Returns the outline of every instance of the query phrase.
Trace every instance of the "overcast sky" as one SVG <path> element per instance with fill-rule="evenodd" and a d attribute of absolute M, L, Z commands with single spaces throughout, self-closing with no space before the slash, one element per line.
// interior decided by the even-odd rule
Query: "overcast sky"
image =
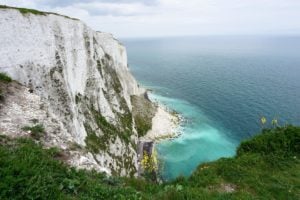
<path fill-rule="evenodd" d="M 300 35 L 300 0 L 0 0 L 0 4 L 38 9 L 48 11 L 52 11 L 80 19 L 96 30 L 113 33 L 117 37 L 145 37 L 168 36 L 203 35 L 251 35 L 256 34 L 271 35 L 289 34 L 296 35 Z"/>

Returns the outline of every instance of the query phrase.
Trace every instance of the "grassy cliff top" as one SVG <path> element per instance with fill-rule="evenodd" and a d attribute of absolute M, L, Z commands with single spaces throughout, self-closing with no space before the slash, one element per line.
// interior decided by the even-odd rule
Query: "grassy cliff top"
<path fill-rule="evenodd" d="M 173 199 L 271 199 L 300 199 L 300 193 L 300 127 L 287 126 L 263 131 L 262 133 L 249 140 L 242 142 L 237 151 L 237 156 L 233 158 L 223 158 L 216 161 L 200 165 L 190 177 L 186 178 L 180 177 L 172 182 L 160 184 L 145 181 L 141 179 L 113 177 L 106 177 L 104 174 L 71 168 L 64 164 L 60 159 L 64 153 L 57 149 L 44 149 L 30 139 L 10 139 L 4 136 L 0 136 L 0 199 Z"/>
<path fill-rule="evenodd" d="M 13 9 L 18 10 L 21 14 L 26 15 L 26 14 L 41 15 L 45 16 L 49 14 L 51 14 L 64 17 L 70 19 L 74 20 L 78 20 L 79 19 L 69 17 L 64 15 L 59 14 L 51 12 L 46 12 L 33 9 L 24 8 L 16 7 L 12 7 L 4 5 L 0 5 L 0 9 Z"/>

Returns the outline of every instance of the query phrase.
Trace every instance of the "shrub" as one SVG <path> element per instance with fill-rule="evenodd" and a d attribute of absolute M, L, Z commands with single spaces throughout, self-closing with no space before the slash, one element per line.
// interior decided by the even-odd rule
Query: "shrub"
<path fill-rule="evenodd" d="M 44 135 L 45 131 L 44 126 L 42 124 L 38 124 L 34 126 L 26 126 L 21 129 L 25 131 L 30 131 L 30 133 L 33 138 L 38 140 L 39 139 Z"/>
<path fill-rule="evenodd" d="M 7 83 L 11 82 L 13 80 L 5 73 L 0 72 L 0 81 Z"/>
<path fill-rule="evenodd" d="M 239 156 L 246 153 L 257 153 L 265 155 L 270 154 L 288 154 L 300 152 L 300 127 L 288 126 L 286 127 L 280 127 L 273 129 L 267 129 L 263 131 L 263 133 L 256 136 L 248 140 L 241 143 L 237 150 L 237 155 Z"/>

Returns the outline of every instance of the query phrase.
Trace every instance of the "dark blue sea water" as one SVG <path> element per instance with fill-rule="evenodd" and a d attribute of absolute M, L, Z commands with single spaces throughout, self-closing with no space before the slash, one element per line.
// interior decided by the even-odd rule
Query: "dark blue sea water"
<path fill-rule="evenodd" d="M 240 141 L 257 133 L 261 130 L 260 119 L 264 115 L 270 122 L 273 118 L 277 118 L 280 126 L 286 123 L 300 125 L 300 37 L 255 37 L 251 36 L 227 37 L 214 37 L 166 38 L 144 39 L 126 39 L 122 41 L 127 48 L 130 68 L 132 72 L 141 84 L 154 90 L 152 97 L 157 100 L 180 113 L 187 120 L 181 125 L 182 135 L 175 140 L 163 141 L 156 146 L 159 156 L 164 166 L 162 172 L 164 179 L 171 179 L 181 175 L 189 175 L 201 163 L 217 159 L 221 157 L 229 157 L 235 155 L 235 150 Z"/>

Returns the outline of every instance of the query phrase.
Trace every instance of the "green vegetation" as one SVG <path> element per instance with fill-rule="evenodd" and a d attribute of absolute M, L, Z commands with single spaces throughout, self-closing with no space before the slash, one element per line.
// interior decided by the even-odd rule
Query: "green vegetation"
<path fill-rule="evenodd" d="M 248 199 L 300 199 L 300 163 L 299 159 L 300 149 L 300 127 L 286 127 L 264 130 L 262 134 L 242 143 L 237 151 L 237 156 L 233 158 L 225 158 L 212 162 L 200 165 L 190 177 L 186 178 L 180 177 L 171 182 L 160 184 L 145 181 L 141 179 L 127 178 L 107 177 L 103 174 L 92 171 L 76 170 L 65 165 L 60 159 L 61 153 L 56 149 L 44 149 L 30 139 L 22 139 L 12 140 L 5 137 L 0 137 L 0 199 L 171 199 Z"/>
<path fill-rule="evenodd" d="M 133 125 L 132 115 L 123 96 L 122 91 L 122 85 L 115 69 L 112 65 L 112 59 L 107 53 L 101 60 L 97 60 L 97 68 L 100 75 L 104 78 L 106 87 L 114 89 L 111 91 L 105 91 L 102 87 L 102 91 L 105 97 L 109 102 L 114 101 L 116 98 L 119 104 L 118 110 L 114 108 L 117 105 L 112 105 L 112 110 L 117 117 L 117 121 L 118 123 L 114 125 L 110 123 L 96 110 L 92 106 L 89 109 L 93 117 L 93 119 L 96 123 L 99 129 L 101 129 L 103 133 L 102 135 L 96 135 L 95 133 L 89 125 L 86 125 L 86 129 L 89 134 L 90 132 L 90 137 L 87 138 L 88 143 L 90 144 L 94 152 L 99 152 L 99 150 L 106 150 L 109 143 L 117 138 L 117 136 L 128 145 L 131 141 L 130 138 L 132 134 L 132 123 Z M 86 42 L 87 46 L 89 46 L 89 42 Z M 120 113 L 119 110 L 124 111 Z M 130 144 L 134 146 L 133 142 Z"/>
<path fill-rule="evenodd" d="M 0 72 L 0 81 L 6 83 L 8 83 L 12 81 L 12 80 L 7 74 Z"/>
<path fill-rule="evenodd" d="M 71 199 L 137 199 L 140 195 L 137 191 L 132 188 L 124 186 L 124 184 L 120 182 L 118 178 L 108 178 L 103 174 L 92 171 L 77 170 L 68 167 L 60 161 L 60 152 L 53 148 L 51 149 L 44 149 L 39 145 L 28 139 L 11 140 L 2 136 L 0 138 L 0 175 L 1 179 L 0 184 L 0 199 L 6 200 L 15 199 L 60 199 L 64 200 Z"/>
<path fill-rule="evenodd" d="M 12 80 L 6 73 L 4 73 L 0 72 L 0 101 L 4 100 L 5 93 L 7 84 L 13 81 Z"/>
<path fill-rule="evenodd" d="M 146 151 L 143 152 L 143 156 L 141 160 L 141 166 L 143 170 L 142 176 L 148 181 L 151 181 L 156 182 L 157 178 L 158 164 L 158 162 L 156 150 L 152 150 L 154 151 L 150 154 L 146 153 L 148 152 Z"/>
<path fill-rule="evenodd" d="M 78 104 L 80 103 L 82 97 L 83 96 L 79 93 L 75 95 L 75 103 Z"/>
<path fill-rule="evenodd" d="M 237 150 L 237 156 L 234 158 L 221 159 L 214 162 L 200 165 L 193 175 L 187 181 L 189 187 L 201 187 L 206 189 L 217 188 L 219 191 L 221 186 L 230 185 L 235 187 L 235 193 L 224 195 L 236 199 L 299 199 L 300 191 L 300 162 L 299 158 L 300 150 L 300 128 L 289 126 L 287 127 L 264 130 L 262 134 L 258 135 L 251 139 L 242 143 Z"/>
<path fill-rule="evenodd" d="M 39 139 L 43 136 L 44 136 L 45 132 L 45 130 L 42 124 L 38 124 L 34 126 L 26 126 L 21 129 L 25 131 L 30 131 L 30 133 L 33 138 L 38 140 Z"/>
<path fill-rule="evenodd" d="M 152 119 L 154 116 L 157 109 L 154 104 L 142 96 L 131 96 L 131 101 L 133 106 L 133 110 L 132 111 L 136 126 L 139 137 L 145 136 L 147 132 L 151 129 L 152 125 Z"/>
<path fill-rule="evenodd" d="M 117 73 L 115 69 L 111 66 L 111 61 L 112 59 L 110 55 L 106 54 L 105 53 L 104 58 L 100 59 L 102 60 L 97 60 L 97 68 L 99 72 L 100 75 L 106 79 L 106 84 L 110 84 L 106 86 L 108 87 L 106 88 L 113 88 L 116 93 L 116 95 L 120 95 L 122 91 L 122 86 Z M 103 74 L 105 71 L 105 74 L 110 74 L 109 79 Z"/>
<path fill-rule="evenodd" d="M 47 13 L 43 12 L 37 10 L 24 8 L 10 7 L 4 5 L 0 5 L 0 8 L 5 9 L 10 8 L 19 10 L 22 14 L 33 13 L 31 14 L 40 15 L 47 15 L 45 14 Z"/>
<path fill-rule="evenodd" d="M 137 130 L 139 137 L 141 137 L 145 135 L 146 135 L 147 132 L 151 129 L 152 125 L 153 124 L 149 123 L 149 120 L 146 120 L 140 116 L 136 116 L 135 118 L 135 122 L 136 124 Z"/>
<path fill-rule="evenodd" d="M 85 129 L 87 133 L 87 137 L 85 139 L 86 144 L 86 148 L 91 152 L 95 153 L 99 153 L 100 150 L 105 150 L 107 149 L 107 145 L 109 140 L 109 136 L 108 138 L 104 135 L 103 137 L 99 136 L 96 135 L 96 134 L 88 124 L 85 124 Z"/>
<path fill-rule="evenodd" d="M 49 12 L 45 12 L 33 9 L 24 8 L 16 7 L 12 7 L 4 5 L 0 5 L 0 9 L 15 9 L 19 11 L 21 13 L 25 15 L 26 14 L 42 15 L 45 15 L 43 16 L 50 14 L 52 14 L 68 18 L 69 19 L 77 20 L 79 19 L 73 18 L 71 18 L 67 16 L 58 14 L 56 13 Z"/>
<path fill-rule="evenodd" d="M 85 128 L 87 133 L 87 136 L 85 140 L 87 145 L 87 149 L 94 153 L 99 153 L 100 150 L 107 150 L 109 143 L 109 141 L 113 140 L 114 141 L 115 140 L 117 136 L 127 144 L 129 144 L 130 141 L 131 131 L 132 130 L 127 127 L 132 123 L 131 119 L 132 121 L 131 115 L 129 116 L 126 115 L 120 116 L 121 121 L 122 125 L 121 127 L 125 129 L 124 130 L 113 125 L 106 120 L 100 113 L 93 109 L 91 109 L 92 113 L 92 115 L 97 125 L 102 131 L 102 135 L 98 136 L 96 135 L 95 131 L 91 128 L 89 124 L 85 124 Z"/>

